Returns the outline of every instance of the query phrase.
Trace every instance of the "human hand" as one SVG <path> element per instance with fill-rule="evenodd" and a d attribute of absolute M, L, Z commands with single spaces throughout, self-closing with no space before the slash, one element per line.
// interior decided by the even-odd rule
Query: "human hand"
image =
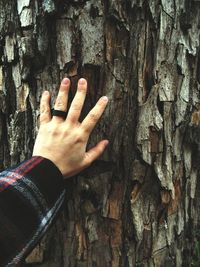
<path fill-rule="evenodd" d="M 86 152 L 86 148 L 89 137 L 96 124 L 104 111 L 108 102 L 108 98 L 104 96 L 100 98 L 92 110 L 88 114 L 80 124 L 79 119 L 86 95 L 87 89 L 87 81 L 84 79 L 79 79 L 78 84 L 77 91 L 69 109 L 66 119 L 56 116 L 51 117 L 50 100 L 50 95 L 48 91 L 45 91 L 42 96 L 40 104 L 40 126 L 33 151 L 33 156 L 41 156 L 50 160 L 57 166 L 65 178 L 67 178 L 76 174 L 87 167 L 97 158 L 102 154 L 109 141 L 107 140 L 102 140 L 97 145 Z M 70 81 L 68 78 L 64 78 L 61 83 L 60 87 L 54 108 L 55 110 L 66 111 L 67 109 L 68 95 L 70 85 Z"/>

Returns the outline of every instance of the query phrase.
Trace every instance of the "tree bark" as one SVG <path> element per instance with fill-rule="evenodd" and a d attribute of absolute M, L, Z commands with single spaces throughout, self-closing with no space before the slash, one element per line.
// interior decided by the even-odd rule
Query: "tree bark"
<path fill-rule="evenodd" d="M 70 94 L 70 102 L 76 91 L 77 78 L 85 77 L 89 83 L 88 93 L 82 116 L 83 118 L 101 95 L 108 95 L 109 104 L 100 122 L 90 138 L 89 148 L 102 138 L 107 138 L 111 141 L 105 153 L 90 168 L 66 182 L 67 193 L 64 208 L 55 224 L 26 260 L 27 266 L 58 267 L 144 267 L 200 266 L 199 250 L 200 184 L 199 180 L 200 146 L 200 60 L 199 45 L 200 1 L 162 0 L 89 0 L 70 0 L 66 1 L 56 0 L 0 0 L 0 167 L 3 169 L 30 157 L 38 128 L 39 102 L 43 90 L 47 89 L 51 92 L 53 105 L 61 79 L 65 76 L 70 77 L 72 84 Z"/>

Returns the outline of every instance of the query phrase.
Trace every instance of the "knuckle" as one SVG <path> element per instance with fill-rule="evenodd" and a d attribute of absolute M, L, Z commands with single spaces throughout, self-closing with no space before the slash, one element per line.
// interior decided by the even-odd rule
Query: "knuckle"
<path fill-rule="evenodd" d="M 88 156 L 85 158 L 84 165 L 86 167 L 88 167 L 92 164 L 92 160 L 90 156 Z"/>
<path fill-rule="evenodd" d="M 74 111 L 79 111 L 80 110 L 80 106 L 77 104 L 73 104 L 72 109 Z"/>
<path fill-rule="evenodd" d="M 86 135 L 89 135 L 91 131 L 91 126 L 87 124 L 87 127 L 83 127 L 83 130 Z"/>
<path fill-rule="evenodd" d="M 69 115 L 67 119 L 72 125 L 76 124 L 76 117 L 72 115 L 70 117 Z"/>
<path fill-rule="evenodd" d="M 86 123 L 83 125 L 81 127 L 86 136 L 89 136 L 91 133 L 94 127 L 94 123 L 95 124 L 93 121 L 89 120 L 88 119 L 87 123 Z"/>
<path fill-rule="evenodd" d="M 61 107 L 62 108 L 63 107 L 63 103 L 61 102 L 57 102 L 56 105 L 57 107 Z"/>
<path fill-rule="evenodd" d="M 48 96 L 43 94 L 41 98 L 41 102 L 45 102 L 45 104 L 48 100 Z"/>
<path fill-rule="evenodd" d="M 85 85 L 79 85 L 78 87 L 78 91 L 81 92 L 85 92 L 87 90 L 87 86 Z"/>
<path fill-rule="evenodd" d="M 64 103 L 61 96 L 58 96 L 55 103 L 56 108 L 63 109 L 64 109 Z"/>
<path fill-rule="evenodd" d="M 51 131 L 51 135 L 55 137 L 58 135 L 58 131 L 55 129 Z"/>
<path fill-rule="evenodd" d="M 64 136 L 66 136 L 71 135 L 72 131 L 72 127 L 70 127 L 65 125 L 61 125 L 61 130 L 64 134 Z"/>
<path fill-rule="evenodd" d="M 77 135 L 79 136 L 76 136 L 75 141 L 75 143 L 83 143 L 84 141 L 83 137 L 81 135 Z"/>
<path fill-rule="evenodd" d="M 62 128 L 64 129 L 61 128 L 65 136 L 67 136 L 71 133 L 70 132 L 68 128 Z"/>
<path fill-rule="evenodd" d="M 98 149 L 98 154 L 99 156 L 103 153 L 104 149 L 105 148 L 101 147 Z"/>
<path fill-rule="evenodd" d="M 42 112 L 39 117 L 40 121 L 43 121 L 46 117 L 44 113 L 45 112 Z"/>
<path fill-rule="evenodd" d="M 48 130 L 49 134 L 54 135 L 52 136 L 56 136 L 59 132 L 58 128 L 56 124 L 51 124 L 50 126 L 49 124 Z"/>
<path fill-rule="evenodd" d="M 67 93 L 68 87 L 68 85 L 64 84 L 63 86 L 62 82 L 59 89 L 60 92 L 64 94 Z"/>
<path fill-rule="evenodd" d="M 91 113 L 90 116 L 90 120 L 93 121 L 97 121 L 98 119 L 97 114 L 95 113 Z"/>
<path fill-rule="evenodd" d="M 85 141 L 85 136 L 83 131 L 79 128 L 80 129 L 76 130 L 75 135 L 75 143 L 84 143 Z"/>
<path fill-rule="evenodd" d="M 40 111 L 41 115 L 45 115 L 46 114 L 50 111 L 48 107 L 44 105 L 42 105 Z"/>
<path fill-rule="evenodd" d="M 46 118 L 44 116 L 40 115 L 39 122 L 42 123 L 46 121 Z"/>

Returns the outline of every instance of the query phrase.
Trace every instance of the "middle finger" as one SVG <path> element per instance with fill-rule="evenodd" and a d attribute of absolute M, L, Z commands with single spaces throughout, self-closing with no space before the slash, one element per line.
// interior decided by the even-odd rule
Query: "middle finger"
<path fill-rule="evenodd" d="M 85 100 L 87 89 L 87 81 L 85 79 L 81 78 L 78 82 L 78 86 L 77 91 L 73 100 L 70 107 L 67 118 L 66 120 L 72 122 L 70 123 L 74 123 L 78 122 L 78 120 L 80 116 L 81 111 Z"/>

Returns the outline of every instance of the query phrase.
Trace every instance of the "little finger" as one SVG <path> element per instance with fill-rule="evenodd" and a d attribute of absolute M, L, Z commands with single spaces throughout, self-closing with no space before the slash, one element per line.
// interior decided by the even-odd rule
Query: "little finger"
<path fill-rule="evenodd" d="M 50 105 L 50 95 L 48 91 L 44 91 L 41 98 L 40 105 L 40 117 L 39 122 L 40 120 L 40 125 L 47 123 L 51 120 Z"/>

